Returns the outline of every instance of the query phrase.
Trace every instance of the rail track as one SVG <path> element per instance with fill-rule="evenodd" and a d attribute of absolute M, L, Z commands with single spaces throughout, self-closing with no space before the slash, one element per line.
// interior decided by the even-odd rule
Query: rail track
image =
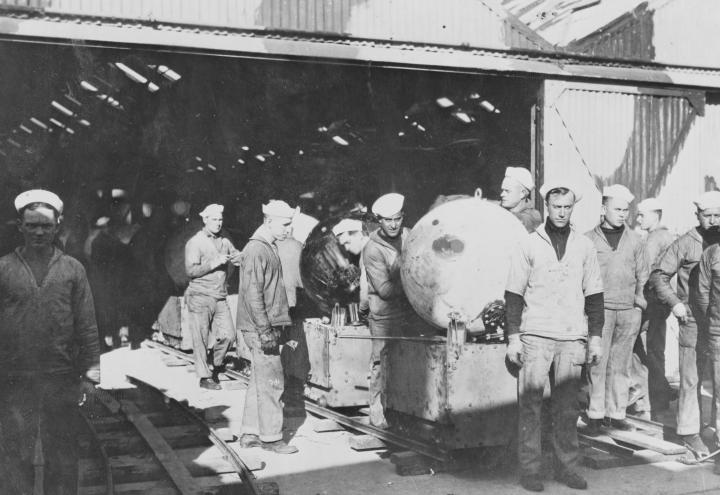
<path fill-rule="evenodd" d="M 214 426 L 220 440 L 227 440 L 236 451 L 228 455 L 238 454 L 260 477 L 282 487 L 284 493 L 321 493 L 320 486 L 333 488 L 325 493 L 337 493 L 336 468 L 351 478 L 362 477 L 363 467 L 380 460 L 394 464 L 394 477 L 389 477 L 387 464 L 379 469 L 387 475 L 385 486 L 399 486 L 407 475 L 448 473 L 448 477 L 439 483 L 461 484 L 464 477 L 454 478 L 450 473 L 470 470 L 480 472 L 501 472 L 515 461 L 510 449 L 473 449 L 448 452 L 398 431 L 381 430 L 370 426 L 359 408 L 334 410 L 306 399 L 298 404 L 286 417 L 286 439 L 296 438 L 296 443 L 304 454 L 288 457 L 257 450 L 239 448 L 231 433 L 240 432 L 245 394 L 234 392 L 247 388 L 248 376 L 240 372 L 228 369 L 221 375 L 222 391 L 209 391 L 198 388 L 193 365 L 193 356 L 157 342 L 145 341 L 140 350 L 115 353 L 121 361 L 116 367 L 134 383 L 155 388 L 155 398 L 138 400 L 128 391 L 113 392 L 112 397 L 120 406 L 109 407 L 99 398 L 104 409 L 123 413 L 124 401 L 132 400 L 158 429 L 184 424 L 185 433 L 180 441 L 178 431 L 166 430 L 168 443 L 174 448 L 191 448 L 189 437 L 205 435 L 205 449 L 214 446 L 207 430 L 192 434 L 192 428 Z M 677 446 L 664 442 L 662 424 L 638 420 L 636 434 L 630 435 L 608 430 L 603 436 L 583 441 L 583 463 L 595 470 L 651 463 L 672 459 Z M 163 480 L 154 482 L 158 490 L 130 491 L 133 482 L 144 488 L 149 467 L 139 468 L 125 458 L 117 465 L 116 445 L 105 438 L 105 458 L 115 463 L 112 481 L 102 477 L 102 452 L 94 454 L 97 466 L 93 472 L 92 489 L 79 492 L 85 494 L 110 493 L 102 488 L 111 483 L 124 485 L 114 493 L 180 493 L 175 482 L 165 474 Z M 190 463 L 192 477 L 203 480 L 201 489 L 212 488 L 208 493 L 272 493 L 259 482 L 255 492 L 249 491 L 255 476 L 240 467 L 233 468 L 235 491 L 224 491 L 217 481 L 206 478 Z M 130 423 L 129 419 L 105 419 L 101 417 L 92 424 L 101 436 L 110 423 Z M 188 403 L 184 409 L 173 412 L 166 410 L 173 402 Z M 249 481 L 243 481 L 238 473 L 248 473 Z M 252 461 L 263 460 L 262 468 Z M 363 493 L 355 487 L 353 493 Z M 182 457 L 187 466 L 188 457 Z"/>
<path fill-rule="evenodd" d="M 304 405 L 307 412 L 320 417 L 331 420 L 345 427 L 376 438 L 386 443 L 404 450 L 412 451 L 432 459 L 443 462 L 448 462 L 450 455 L 448 451 L 438 448 L 436 445 L 419 441 L 388 430 L 380 429 L 370 425 L 362 419 L 355 416 L 349 416 L 306 399 Z M 158 350 L 179 359 L 185 360 L 189 363 L 194 362 L 193 357 L 169 346 L 154 341 L 144 341 L 143 346 Z M 248 378 L 243 374 L 233 370 L 228 370 L 224 373 L 229 377 L 240 382 L 247 384 Z"/>
<path fill-rule="evenodd" d="M 96 389 L 87 399 L 80 411 L 86 425 L 86 434 L 80 440 L 84 454 L 81 458 L 78 495 L 145 493 L 151 494 L 214 495 L 263 495 L 277 492 L 275 485 L 258 483 L 253 473 L 240 456 L 224 439 L 187 406 L 169 398 L 149 384 L 137 383 L 136 388 L 112 391 Z"/>

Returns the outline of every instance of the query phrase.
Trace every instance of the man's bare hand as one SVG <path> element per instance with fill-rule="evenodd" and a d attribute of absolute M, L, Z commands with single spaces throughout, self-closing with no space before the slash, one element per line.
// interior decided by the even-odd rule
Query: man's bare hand
<path fill-rule="evenodd" d="M 602 337 L 598 336 L 591 336 L 588 343 L 586 363 L 590 366 L 594 366 L 600 363 L 602 359 L 603 354 L 602 343 Z"/>
<path fill-rule="evenodd" d="M 216 259 L 216 267 L 218 267 L 227 264 L 230 260 L 230 255 L 228 254 L 220 254 Z"/>
<path fill-rule="evenodd" d="M 243 253 L 241 251 L 237 251 L 236 253 L 230 256 L 229 260 L 232 264 L 236 266 L 240 266 L 244 257 Z"/>
<path fill-rule="evenodd" d="M 673 306 L 672 311 L 673 315 L 682 323 L 686 323 L 688 316 L 687 310 L 684 303 L 680 302 Z"/>
<path fill-rule="evenodd" d="M 520 334 L 509 335 L 509 341 L 506 353 L 506 356 L 509 361 L 519 367 L 522 367 L 523 363 L 523 345 L 520 339 Z"/>
<path fill-rule="evenodd" d="M 99 368 L 92 368 L 88 370 L 87 370 L 85 374 L 85 378 L 90 381 L 94 383 L 100 383 L 101 377 Z"/>

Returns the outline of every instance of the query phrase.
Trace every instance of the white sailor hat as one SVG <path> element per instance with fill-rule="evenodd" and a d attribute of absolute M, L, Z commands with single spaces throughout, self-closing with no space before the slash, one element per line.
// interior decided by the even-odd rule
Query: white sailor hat
<path fill-rule="evenodd" d="M 285 201 L 279 200 L 271 200 L 266 204 L 262 205 L 262 211 L 264 215 L 291 219 L 299 212 L 299 208 L 292 209 Z"/>
<path fill-rule="evenodd" d="M 603 187 L 602 195 L 603 197 L 614 198 L 625 201 L 629 203 L 634 200 L 634 196 L 627 187 L 620 184 L 615 184 L 608 186 Z"/>
<path fill-rule="evenodd" d="M 401 212 L 404 204 L 404 195 L 397 193 L 388 193 L 378 198 L 372 206 L 372 212 L 379 217 L 389 218 Z"/>
<path fill-rule="evenodd" d="M 46 190 L 38 189 L 26 191 L 20 194 L 15 198 L 14 205 L 18 213 L 27 206 L 33 203 L 44 203 L 49 205 L 60 213 L 63 213 L 63 201 L 54 193 Z"/>
<path fill-rule="evenodd" d="M 211 215 L 222 215 L 224 211 L 224 206 L 219 204 L 210 204 L 205 207 L 199 214 L 203 219 Z"/>
<path fill-rule="evenodd" d="M 349 219 L 347 218 L 342 220 L 332 228 L 332 231 L 335 236 L 338 236 L 344 233 L 351 232 L 362 231 L 362 221 L 355 219 Z"/>
<path fill-rule="evenodd" d="M 534 183 L 531 172 L 527 169 L 522 167 L 507 167 L 505 173 L 505 178 L 509 178 L 514 180 L 520 184 L 523 187 L 531 191 L 534 187 Z"/>
<path fill-rule="evenodd" d="M 579 202 L 582 198 L 582 194 L 576 186 L 566 181 L 557 180 L 544 183 L 539 189 L 539 191 L 543 199 L 546 198 L 547 194 L 554 189 L 563 188 L 567 189 L 573 193 L 575 199 L 575 203 Z"/>
<path fill-rule="evenodd" d="M 702 210 L 712 208 L 720 208 L 720 191 L 708 191 L 700 195 L 698 199 L 694 202 L 698 209 Z"/>
<path fill-rule="evenodd" d="M 651 197 L 652 198 L 647 198 L 642 201 L 637 205 L 638 211 L 642 212 L 655 211 L 662 211 L 663 207 L 661 203 L 657 198 Z"/>

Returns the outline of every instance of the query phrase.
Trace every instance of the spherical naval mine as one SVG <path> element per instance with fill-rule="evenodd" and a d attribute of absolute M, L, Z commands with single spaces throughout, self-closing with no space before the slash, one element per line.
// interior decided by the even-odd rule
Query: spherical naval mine
<path fill-rule="evenodd" d="M 432 248 L 435 253 L 442 257 L 451 257 L 456 256 L 462 253 L 464 249 L 464 242 L 460 239 L 454 236 L 446 234 L 436 239 L 432 244 Z"/>

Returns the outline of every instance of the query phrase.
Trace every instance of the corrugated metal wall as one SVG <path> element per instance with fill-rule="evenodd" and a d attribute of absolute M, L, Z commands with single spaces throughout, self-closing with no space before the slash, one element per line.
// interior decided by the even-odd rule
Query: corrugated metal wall
<path fill-rule="evenodd" d="M 547 81 L 544 88 L 543 125 L 544 140 L 542 144 L 544 179 L 548 181 L 570 179 L 580 187 L 584 197 L 577 207 L 573 219 L 580 230 L 586 231 L 598 222 L 600 214 L 601 187 L 614 183 L 621 183 L 630 188 L 638 199 L 659 195 L 665 200 L 668 211 L 686 212 L 688 201 L 704 189 L 703 175 L 697 167 L 692 168 L 688 156 L 710 158 L 713 150 L 695 136 L 712 119 L 697 116 L 698 112 L 689 99 L 677 93 L 637 89 L 552 81 Z M 674 187 L 672 195 L 664 192 L 682 163 L 684 187 Z M 687 224 L 680 213 L 665 215 L 670 227 L 681 229 Z"/>
<path fill-rule="evenodd" d="M 41 7 L 46 13 L 77 16 L 94 16 L 120 19 L 209 26 L 223 28 L 292 31 L 338 35 L 379 40 L 400 41 L 496 49 L 523 49 L 553 51 L 552 46 L 510 15 L 493 0 L 454 0 L 443 2 L 432 0 L 162 0 L 0 0 L 0 6 L 13 7 Z"/>
<path fill-rule="evenodd" d="M 678 150 L 678 154 L 672 169 L 663 183 L 658 196 L 668 210 L 664 212 L 664 220 L 667 225 L 675 227 L 679 232 L 683 232 L 697 224 L 693 201 L 700 192 L 720 188 L 720 104 L 707 104 L 705 108 L 705 115 L 694 120 L 682 147 Z"/>

